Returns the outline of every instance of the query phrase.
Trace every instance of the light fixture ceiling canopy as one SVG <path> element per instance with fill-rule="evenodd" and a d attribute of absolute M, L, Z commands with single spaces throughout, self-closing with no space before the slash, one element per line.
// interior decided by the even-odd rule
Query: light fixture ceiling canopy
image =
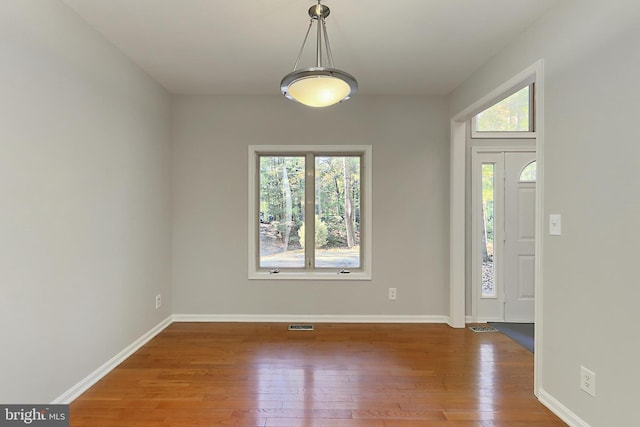
<path fill-rule="evenodd" d="M 292 72 L 286 75 L 281 82 L 281 92 L 290 99 L 312 107 L 322 107 L 329 106 L 348 99 L 357 92 L 358 86 L 356 79 L 350 74 L 335 68 L 333 64 L 333 58 L 328 38 L 325 19 L 330 13 L 330 9 L 318 0 L 317 5 L 312 6 L 308 12 L 311 19 L 309 26 Z M 298 69 L 298 65 L 314 22 L 316 23 L 316 64 L 312 67 Z M 323 65 L 326 56 L 329 67 Z"/>

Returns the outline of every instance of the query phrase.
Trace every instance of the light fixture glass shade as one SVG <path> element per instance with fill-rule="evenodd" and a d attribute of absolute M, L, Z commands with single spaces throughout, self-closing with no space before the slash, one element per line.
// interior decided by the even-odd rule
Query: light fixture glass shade
<path fill-rule="evenodd" d="M 303 104 L 313 107 L 323 107 L 332 105 L 343 99 L 349 94 L 350 90 L 349 86 L 343 81 L 335 77 L 321 76 L 303 78 L 295 81 L 289 86 L 289 92 L 294 99 Z"/>
<path fill-rule="evenodd" d="M 357 90 L 357 83 L 355 78 L 347 73 L 334 69 L 316 67 L 293 72 L 284 77 L 281 83 L 281 91 L 288 98 L 308 106 L 315 107 L 324 107 L 329 106 L 350 98 Z"/>

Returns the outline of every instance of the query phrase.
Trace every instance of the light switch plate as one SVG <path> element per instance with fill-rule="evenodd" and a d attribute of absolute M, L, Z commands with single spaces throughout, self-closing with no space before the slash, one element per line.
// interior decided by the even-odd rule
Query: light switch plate
<path fill-rule="evenodd" d="M 550 214 L 549 219 L 549 234 L 552 235 L 560 236 L 561 234 L 561 215 L 559 214 Z"/>

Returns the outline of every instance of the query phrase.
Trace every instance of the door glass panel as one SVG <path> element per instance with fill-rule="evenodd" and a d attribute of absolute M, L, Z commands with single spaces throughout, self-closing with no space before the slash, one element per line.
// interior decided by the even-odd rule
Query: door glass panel
<path fill-rule="evenodd" d="M 522 171 L 520 175 L 519 181 L 524 182 L 535 182 L 537 178 L 536 164 L 536 160 L 528 164 Z"/>
<path fill-rule="evenodd" d="M 264 268 L 305 268 L 305 254 L 299 239 L 298 229 L 304 220 L 305 156 L 260 156 L 259 231 L 259 267 Z"/>
<path fill-rule="evenodd" d="M 315 192 L 315 268 L 360 268 L 361 264 L 360 249 L 360 202 L 361 198 L 360 171 L 360 156 L 326 156 L 316 157 L 315 166 L 316 171 Z"/>
<path fill-rule="evenodd" d="M 482 240 L 482 287 L 481 296 L 491 298 L 496 296 L 495 278 L 494 257 L 494 206 L 495 184 L 495 163 L 482 163 Z"/>

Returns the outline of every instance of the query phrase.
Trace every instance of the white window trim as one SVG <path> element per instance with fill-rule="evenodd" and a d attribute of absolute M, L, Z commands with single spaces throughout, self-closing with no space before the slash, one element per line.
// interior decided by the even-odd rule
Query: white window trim
<path fill-rule="evenodd" d="M 371 187 L 372 179 L 372 147 L 368 145 L 250 145 L 248 149 L 248 280 L 328 280 L 335 281 L 372 280 L 372 191 Z M 339 274 L 339 269 L 333 270 L 288 271 L 284 270 L 274 274 L 258 268 L 257 224 L 258 218 L 257 210 L 258 190 L 256 175 L 256 156 L 263 153 L 317 153 L 338 154 L 345 153 L 362 155 L 361 168 L 362 199 L 361 228 L 362 235 L 361 248 L 362 269 L 345 274 Z"/>
<path fill-rule="evenodd" d="M 536 133 L 535 131 L 531 132 L 524 131 L 516 132 L 479 132 L 475 131 L 475 116 L 472 120 L 472 138 L 475 139 L 533 139 L 537 137 Z"/>

